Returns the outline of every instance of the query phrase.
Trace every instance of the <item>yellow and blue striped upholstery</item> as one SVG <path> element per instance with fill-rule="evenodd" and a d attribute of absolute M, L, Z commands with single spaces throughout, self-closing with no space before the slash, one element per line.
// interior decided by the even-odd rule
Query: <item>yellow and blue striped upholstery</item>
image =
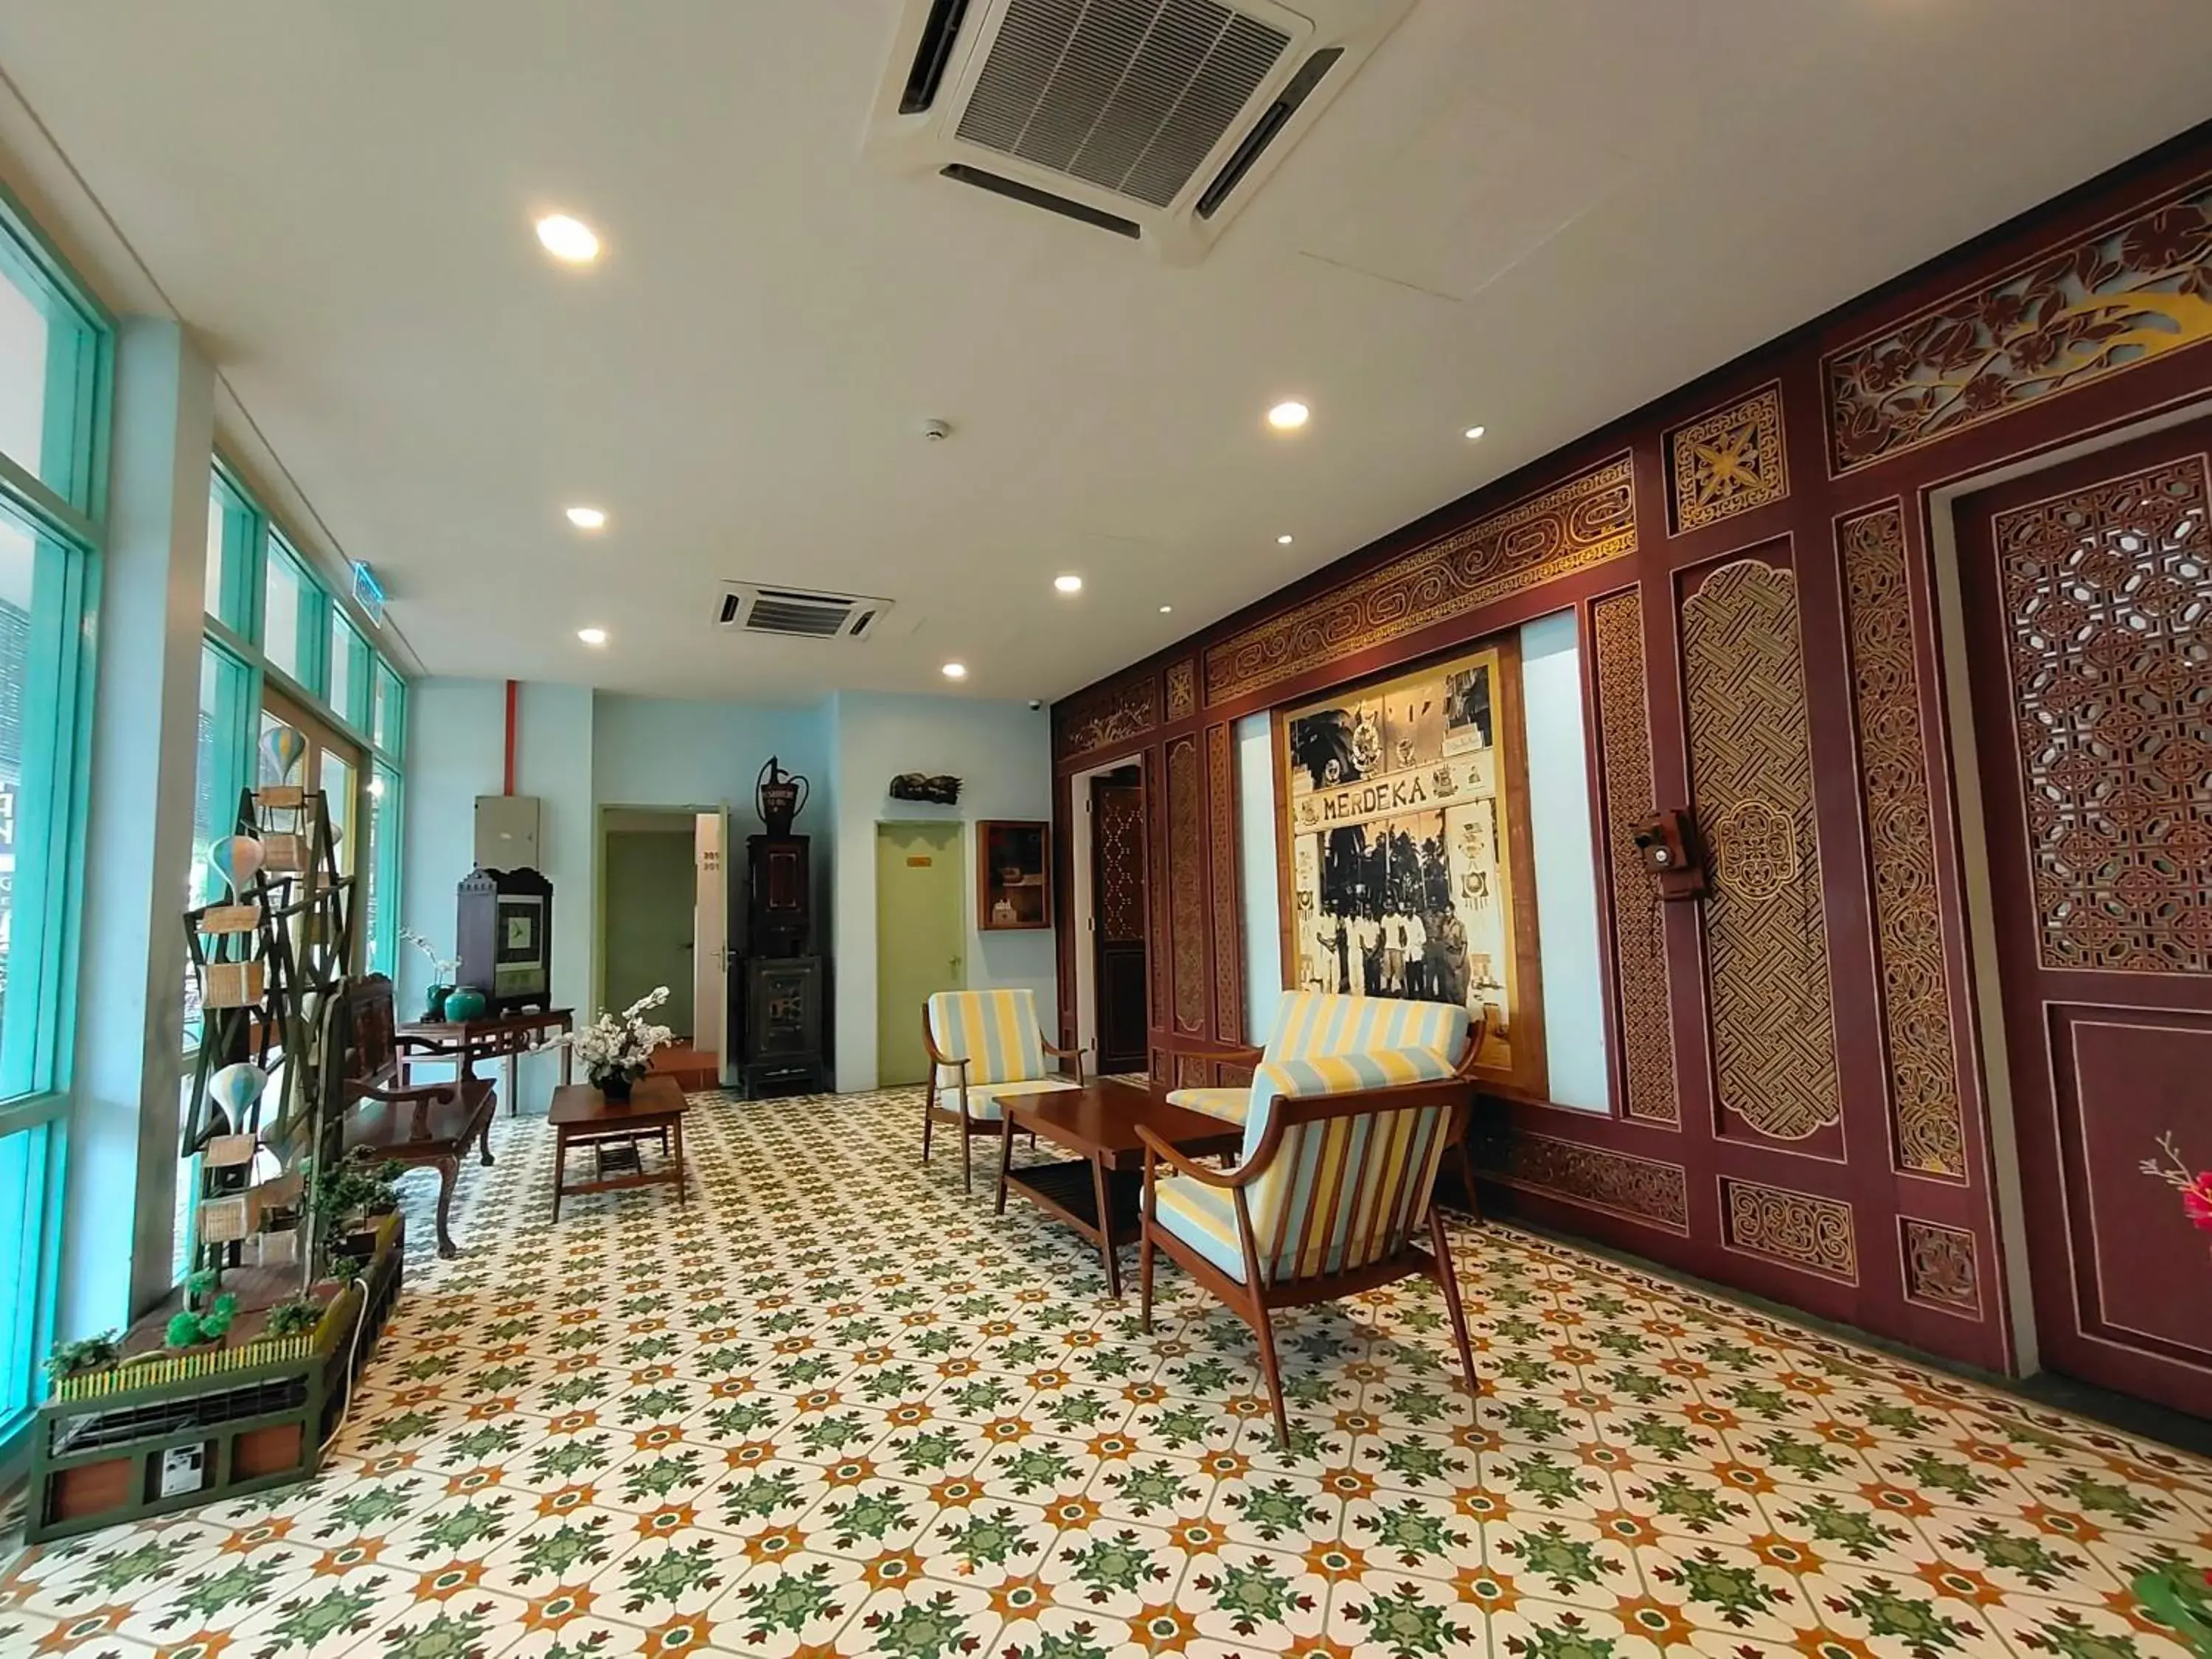
<path fill-rule="evenodd" d="M 968 1060 L 965 1081 L 971 1085 L 1025 1082 L 1047 1077 L 1033 990 L 1026 988 L 939 992 L 928 997 L 927 1007 L 930 1034 L 939 1052 L 951 1058 Z M 940 1093 L 955 1088 L 962 1079 L 960 1068 L 939 1066 L 936 1080 Z"/>
<path fill-rule="evenodd" d="M 1455 1063 L 1466 1042 L 1470 1018 L 1465 1007 L 1434 1002 L 1302 990 L 1285 994 L 1274 1034 L 1267 1046 L 1264 1058 L 1270 1062 L 1318 1059 L 1373 1049 L 1420 1048 L 1433 1050 Z"/>
<path fill-rule="evenodd" d="M 1448 1109 L 1436 1105 L 1363 1113 L 1291 1127 L 1267 1169 L 1244 1188 L 1263 1279 L 1267 1284 L 1356 1269 L 1393 1255 L 1422 1221 L 1444 1144 Z M 1450 1078 L 1452 1060 L 1426 1048 L 1405 1048 L 1263 1065 L 1255 1073 L 1240 1162 L 1255 1154 L 1279 1098 L 1334 1094 Z M 1240 1283 L 1246 1276 L 1231 1193 L 1189 1176 L 1160 1178 L 1157 1189 L 1158 1224 Z"/>
<path fill-rule="evenodd" d="M 1303 990 L 1285 994 L 1276 1029 L 1263 1054 L 1267 1062 L 1319 1059 L 1378 1049 L 1415 1048 L 1432 1050 L 1455 1065 L 1466 1043 L 1470 1021 L 1468 1011 L 1455 1005 Z M 1250 1091 L 1239 1088 L 1189 1088 L 1171 1091 L 1170 1103 L 1236 1123 L 1247 1123 Z"/>

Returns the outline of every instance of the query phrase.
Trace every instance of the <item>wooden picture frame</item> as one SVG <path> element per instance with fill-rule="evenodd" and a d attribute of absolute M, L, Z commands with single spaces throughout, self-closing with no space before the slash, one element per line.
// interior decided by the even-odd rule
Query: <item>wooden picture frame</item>
<path fill-rule="evenodd" d="M 1053 926 L 1051 824 L 1044 820 L 978 820 L 975 824 L 977 931 L 981 932 L 1049 930 Z"/>
<path fill-rule="evenodd" d="M 1474 1074 L 1488 1089 L 1540 1101 L 1547 1088 L 1533 849 L 1528 820 L 1527 762 L 1518 635 L 1508 632 L 1272 710 L 1281 957 L 1285 988 L 1312 988 L 1397 996 L 1443 993 L 1442 1000 L 1463 1001 L 1480 992 L 1492 1017 Z M 1401 924 L 1395 915 L 1345 919 L 1332 971 L 1316 973 L 1302 956 L 1309 920 L 1297 867 L 1302 854 L 1316 862 L 1310 889 L 1321 906 L 1326 831 L 1395 824 L 1408 841 L 1425 830 L 1419 848 L 1428 894 L 1449 893 L 1449 907 L 1418 904 L 1402 918 L 1404 950 L 1389 945 Z M 1476 683 L 1486 678 L 1488 733 L 1481 732 L 1481 714 L 1456 724 L 1444 713 Z M 1454 952 L 1471 975 L 1480 956 L 1490 957 L 1491 981 L 1429 985 L 1427 979 L 1454 980 Z M 1342 745 L 1333 759 L 1348 776 L 1334 784 L 1315 775 L 1326 738 Z M 1354 971 L 1352 927 L 1374 930 Z M 1489 803 L 1491 836 L 1482 837 L 1478 807 Z M 1430 925 L 1453 945 L 1427 950 Z M 1494 941 L 1487 953 L 1473 948 L 1483 938 Z M 1486 860 L 1471 850 L 1486 838 Z M 1321 722 L 1299 738 L 1302 722 Z"/>

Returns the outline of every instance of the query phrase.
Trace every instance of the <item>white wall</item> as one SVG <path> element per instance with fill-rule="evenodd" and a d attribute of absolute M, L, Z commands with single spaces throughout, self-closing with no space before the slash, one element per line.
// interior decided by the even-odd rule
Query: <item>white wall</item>
<path fill-rule="evenodd" d="M 1274 1031 L 1283 985 L 1272 714 L 1264 712 L 1247 716 L 1236 725 L 1239 772 L 1237 794 L 1243 900 L 1245 1041 L 1263 1046 Z"/>
<path fill-rule="evenodd" d="M 1021 703 L 980 701 L 963 697 L 844 693 L 834 698 L 838 859 L 833 909 L 836 1087 L 847 1092 L 873 1088 L 877 1079 L 875 825 L 882 822 L 1018 818 L 1050 820 L 1052 775 L 1048 718 Z M 969 986 L 978 988 L 1026 986 L 1034 989 L 1048 1036 L 1056 1020 L 1056 969 L 1053 933 L 981 933 L 975 927 L 973 831 L 963 847 Z M 890 778 L 906 771 L 957 775 L 964 785 L 957 807 L 891 800 L 887 793 Z"/>
<path fill-rule="evenodd" d="M 1607 1109 L 1606 1029 L 1600 973 L 1595 831 L 1592 828 L 1574 612 L 1564 611 L 1531 622 L 1522 629 L 1522 681 L 1529 780 L 1528 812 L 1534 860 L 1550 1100 L 1558 1104 L 1601 1110 Z M 1272 715 L 1261 712 L 1237 722 L 1240 841 L 1243 893 L 1247 1036 L 1261 1044 L 1273 1031 L 1283 991 Z"/>
<path fill-rule="evenodd" d="M 1595 831 L 1593 828 L 1575 612 L 1566 610 L 1524 624 L 1522 632 L 1522 690 L 1529 792 L 1528 810 L 1536 889 L 1548 1083 L 1546 1095 L 1553 1103 L 1601 1111 L 1607 1106 L 1607 1028 L 1600 968 Z"/>
<path fill-rule="evenodd" d="M 826 837 L 835 812 L 830 702 L 789 707 L 650 698 L 602 691 L 595 694 L 592 743 L 594 788 L 599 801 L 621 805 L 690 806 L 726 802 L 732 810 L 732 835 L 737 841 L 763 830 L 753 806 L 755 783 L 763 763 L 774 755 L 786 770 L 807 775 L 811 793 L 795 827 L 799 833 Z"/>

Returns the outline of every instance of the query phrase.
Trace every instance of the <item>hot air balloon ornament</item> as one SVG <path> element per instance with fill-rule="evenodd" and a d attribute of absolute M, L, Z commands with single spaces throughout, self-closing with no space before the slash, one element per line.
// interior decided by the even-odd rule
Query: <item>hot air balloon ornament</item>
<path fill-rule="evenodd" d="M 249 1062 L 239 1062 L 219 1068 L 209 1078 L 206 1091 L 209 1104 L 222 1115 L 216 1133 L 234 1133 L 245 1127 L 248 1114 L 259 1101 L 268 1083 L 268 1074 L 259 1066 Z"/>
<path fill-rule="evenodd" d="M 251 836 L 239 835 L 218 839 L 209 847 L 208 865 L 228 888 L 233 903 L 245 902 L 246 894 L 263 868 L 265 861 L 265 849 L 260 839 Z"/>
<path fill-rule="evenodd" d="M 296 809 L 305 805 L 305 791 L 295 776 L 307 753 L 308 744 L 303 733 L 289 726 L 275 726 L 264 733 L 260 744 L 264 777 L 269 779 L 256 793 L 263 808 Z"/>

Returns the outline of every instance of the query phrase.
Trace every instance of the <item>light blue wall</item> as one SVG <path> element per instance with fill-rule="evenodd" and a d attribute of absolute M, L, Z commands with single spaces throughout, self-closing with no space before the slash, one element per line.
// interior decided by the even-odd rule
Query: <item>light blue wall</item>
<path fill-rule="evenodd" d="M 1567 610 L 1536 619 L 1522 628 L 1522 699 L 1526 732 L 1529 825 L 1534 862 L 1548 1083 L 1546 1095 L 1555 1104 L 1603 1111 L 1607 1105 L 1607 1034 L 1600 974 L 1595 842 L 1591 809 L 1575 612 Z"/>
<path fill-rule="evenodd" d="M 592 739 L 594 786 L 598 800 L 609 805 L 686 806 L 726 802 L 732 811 L 732 836 L 738 840 L 763 830 L 753 805 L 756 781 L 764 761 L 775 755 L 786 770 L 807 776 L 811 794 L 795 827 L 799 832 L 825 838 L 834 818 L 833 712 L 829 700 L 793 708 L 650 698 L 602 691 L 595 695 Z"/>
<path fill-rule="evenodd" d="M 882 822 L 1013 818 L 1050 819 L 1052 774 L 1048 718 L 1021 703 L 939 696 L 846 693 L 834 698 L 838 868 L 834 905 L 836 1087 L 848 1091 L 874 1088 L 877 1076 L 875 825 Z M 980 933 L 975 926 L 973 831 L 964 847 L 969 986 L 978 988 L 1029 986 L 1037 994 L 1040 1016 L 1049 1036 L 1057 1019 L 1055 953 L 1052 932 Z M 890 778 L 906 771 L 957 775 L 964 785 L 957 807 L 890 799 Z"/>

